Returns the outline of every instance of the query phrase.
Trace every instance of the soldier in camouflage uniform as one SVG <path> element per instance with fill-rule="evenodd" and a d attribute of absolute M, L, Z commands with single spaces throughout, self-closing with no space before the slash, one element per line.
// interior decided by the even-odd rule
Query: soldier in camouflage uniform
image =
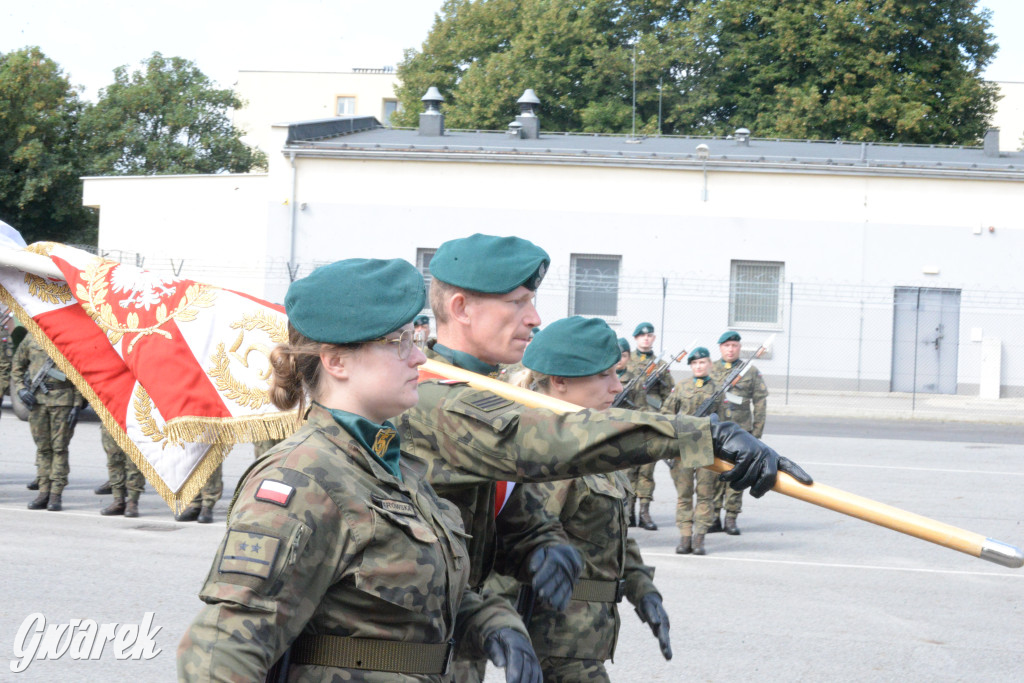
<path fill-rule="evenodd" d="M 498 517 L 499 556 L 504 561 L 517 561 L 522 555 L 518 546 L 533 540 L 503 526 L 506 516 L 542 507 L 559 520 L 570 542 L 582 555 L 584 562 L 582 574 L 565 609 L 557 609 L 546 602 L 536 601 L 527 624 L 534 647 L 539 656 L 546 681 L 609 681 L 604 662 L 613 656 L 620 623 L 617 603 L 625 596 L 636 607 L 643 620 L 651 626 L 666 659 L 670 659 L 669 622 L 653 580 L 654 568 L 644 564 L 635 540 L 627 538 L 626 501 L 629 485 L 622 471 L 605 474 L 590 474 L 573 480 L 517 485 Z M 529 370 L 538 392 L 596 411 L 606 410 L 623 387 L 613 368 L 621 358 L 614 332 L 600 319 L 575 317 L 556 321 L 539 334 L 526 351 L 523 362 Z"/>
<path fill-rule="evenodd" d="M 32 395 L 26 405 L 34 398 L 35 407 L 30 407 L 29 422 L 34 442 L 37 446 L 36 461 L 37 467 L 38 497 L 28 504 L 29 509 L 44 509 L 56 511 L 62 510 L 62 492 L 67 484 L 69 471 L 68 448 L 80 410 L 86 405 L 85 400 L 72 383 L 52 362 L 48 355 L 34 338 L 26 335 L 12 358 L 12 376 L 15 386 L 23 391 L 45 369 L 43 382 Z"/>
<path fill-rule="evenodd" d="M 633 520 L 633 512 L 636 499 L 640 500 L 639 526 L 646 530 L 657 530 L 657 526 L 651 517 L 649 510 L 655 486 L 654 477 L 655 463 L 629 469 L 629 480 L 635 495 L 630 498 L 630 519 Z M 653 324 L 644 321 L 636 326 L 633 335 L 637 347 L 622 378 L 625 384 L 641 373 L 651 362 L 656 360 L 653 350 L 653 344 L 656 338 Z M 646 392 L 639 390 L 631 392 L 630 401 L 637 409 L 657 412 L 672 391 L 671 377 L 663 376 Z"/>
<path fill-rule="evenodd" d="M 424 479 L 424 463 L 401 455 L 399 438 L 388 418 L 417 402 L 417 368 L 426 358 L 413 342 L 411 320 L 424 302 L 423 279 L 408 262 L 353 259 L 322 267 L 292 284 L 284 301 L 289 320 L 289 341 L 272 352 L 272 399 L 278 407 L 306 413 L 306 424 L 250 466 L 231 505 L 227 532 L 200 595 L 206 603 L 178 647 L 178 678 L 189 681 L 333 680 L 379 682 L 452 681 L 447 666 L 453 640 L 492 656 L 506 667 L 507 680 L 540 683 L 540 669 L 519 654 L 530 651 L 528 637 L 505 603 L 466 590 L 470 567 L 464 543 L 466 536 L 457 510 L 438 496 Z M 307 393 L 314 399 L 307 413 L 304 404 Z"/>
<path fill-rule="evenodd" d="M 223 493 L 223 479 L 222 466 L 218 466 L 202 488 L 196 495 L 185 510 L 175 516 L 175 520 L 181 522 L 197 521 L 199 523 L 205 524 L 213 522 L 213 509 L 216 503 L 221 497 Z"/>
<path fill-rule="evenodd" d="M 11 373 L 13 350 L 13 346 L 8 328 L 10 317 L 8 313 L 2 313 L 0 318 L 3 322 L 0 326 L 0 399 L 9 392 Z"/>
<path fill-rule="evenodd" d="M 705 555 L 704 538 L 714 520 L 715 496 L 719 481 L 715 473 L 703 468 L 696 469 L 682 466 L 674 460 L 668 462 L 677 493 L 676 524 L 680 534 L 680 541 L 675 553 Z M 664 413 L 693 415 L 699 406 L 715 393 L 715 385 L 709 376 L 711 365 L 709 350 L 704 347 L 697 347 L 689 355 L 687 361 L 691 369 L 692 377 L 681 380 L 662 408 Z M 712 407 L 712 413 L 719 414 L 722 409 L 720 397 Z M 694 507 L 694 493 L 696 493 L 696 507 Z"/>
<path fill-rule="evenodd" d="M 768 390 L 761 374 L 752 364 L 740 381 L 726 392 L 723 404 L 724 415 L 719 414 L 721 419 L 732 421 L 760 440 L 764 430 Z M 716 502 L 714 525 L 731 535 L 740 535 L 736 520 L 742 509 L 742 491 L 735 491 L 720 484 Z M 726 331 L 719 339 L 721 358 L 712 365 L 711 378 L 720 386 L 739 358 L 741 347 L 741 336 L 736 331 Z M 725 522 L 723 527 L 720 521 L 720 508 L 725 508 Z"/>
<path fill-rule="evenodd" d="M 101 427 L 101 442 L 106 453 L 109 479 L 114 500 L 110 505 L 100 511 L 101 515 L 107 516 L 114 515 L 123 515 L 130 518 L 139 517 L 138 502 L 145 487 L 145 478 L 131 459 L 121 448 L 110 434 L 105 427 Z"/>
<path fill-rule="evenodd" d="M 527 408 L 488 391 L 478 390 L 463 383 L 428 379 L 420 383 L 420 401 L 397 420 L 404 453 L 426 460 L 429 479 L 439 494 L 457 504 L 470 537 L 471 587 L 479 588 L 492 567 L 495 551 L 496 480 L 520 482 L 564 479 L 618 470 L 680 455 L 687 466 L 708 466 L 716 455 L 737 464 L 725 477 L 739 487 L 751 486 L 753 495 L 760 496 L 775 483 L 775 463 L 807 483 L 811 478 L 793 464 L 730 423 L 711 424 L 710 420 L 615 409 L 599 413 L 588 411 L 562 415 L 540 408 Z M 545 251 L 525 240 L 476 235 L 443 243 L 431 260 L 431 305 L 437 326 L 437 339 L 427 356 L 485 375 L 497 375 L 501 364 L 519 361 L 527 345 L 532 328 L 541 323 L 532 299 L 550 261 Z M 571 568 L 558 556 L 543 556 L 538 562 L 532 583 L 541 599 L 552 595 L 573 579 Z"/>
<path fill-rule="evenodd" d="M 413 320 L 414 340 L 417 346 L 422 350 L 426 350 L 428 341 L 432 340 L 430 332 L 430 318 L 426 315 L 419 315 Z"/>

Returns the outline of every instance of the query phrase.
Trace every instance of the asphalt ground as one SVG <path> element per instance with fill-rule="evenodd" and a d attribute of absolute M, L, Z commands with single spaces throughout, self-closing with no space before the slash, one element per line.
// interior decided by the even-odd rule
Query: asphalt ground
<path fill-rule="evenodd" d="M 650 632 L 624 603 L 617 658 L 609 670 L 614 681 L 944 681 L 1017 680 L 1024 668 L 1021 627 L 1024 622 L 1024 570 L 1000 566 L 776 494 L 745 500 L 740 536 L 709 535 L 707 557 L 675 556 L 674 491 L 666 465 L 658 464 L 653 514 L 660 530 L 634 532 L 648 563 L 657 566 L 656 578 L 672 622 L 673 660 L 665 663 Z M 27 426 L 5 409 L 0 420 L 0 522 L 4 531 L 0 568 L 4 597 L 0 617 L 0 679 L 22 681 L 173 681 L 176 643 L 202 605 L 196 596 L 224 531 L 224 512 L 232 485 L 251 460 L 251 447 L 238 447 L 225 463 L 225 497 L 216 509 L 214 525 L 178 524 L 151 487 L 142 497 L 140 519 L 104 518 L 97 513 L 110 499 L 91 493 L 107 476 L 97 423 L 81 423 L 71 444 L 71 472 L 62 512 L 27 511 L 34 450 Z M 804 423 L 788 416 L 769 423 L 766 441 L 801 464 L 821 482 L 1022 547 L 1024 541 L 1022 429 L 965 431 L 963 425 L 870 422 Z M 103 623 L 138 624 L 151 611 L 158 655 L 149 661 L 117 661 L 109 645 L 98 660 L 34 660 L 24 673 L 10 673 L 17 631 L 31 614 L 42 613 L 50 626 L 84 618 Z M 488 681 L 504 681 L 500 672 L 489 668 Z"/>

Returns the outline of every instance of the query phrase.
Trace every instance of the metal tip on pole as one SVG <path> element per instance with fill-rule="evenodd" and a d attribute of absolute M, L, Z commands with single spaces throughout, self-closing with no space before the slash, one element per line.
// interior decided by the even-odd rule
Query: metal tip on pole
<path fill-rule="evenodd" d="M 988 537 L 983 543 L 981 549 L 980 558 L 1011 568 L 1019 568 L 1024 566 L 1024 551 L 1016 547 Z"/>

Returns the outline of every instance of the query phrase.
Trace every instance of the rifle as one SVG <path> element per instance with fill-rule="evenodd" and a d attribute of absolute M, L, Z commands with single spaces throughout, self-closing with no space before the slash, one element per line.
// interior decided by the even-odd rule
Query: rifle
<path fill-rule="evenodd" d="M 34 395 L 36 390 L 42 390 L 43 394 L 48 394 L 50 389 L 45 386 L 45 380 L 49 372 L 55 364 L 52 358 L 47 358 L 43 365 L 30 382 L 26 382 L 24 387 L 18 391 L 18 395 L 21 400 L 29 410 L 33 409 L 36 405 L 37 401 Z"/>
<path fill-rule="evenodd" d="M 645 393 L 649 392 L 661 377 L 666 373 L 673 363 L 684 359 L 691 348 L 695 348 L 697 344 L 697 340 L 695 338 L 688 348 L 684 348 L 680 353 L 674 356 L 666 363 L 660 361 L 656 369 L 652 372 L 650 376 L 643 384 L 643 389 Z"/>
<path fill-rule="evenodd" d="M 752 366 L 751 362 L 764 354 L 776 336 L 772 334 L 758 349 L 751 358 L 736 363 L 729 374 L 725 378 L 721 386 L 709 397 L 702 402 L 693 415 L 697 417 L 706 417 L 710 414 L 715 403 L 734 386 Z"/>
<path fill-rule="evenodd" d="M 626 384 L 613 400 L 611 407 L 619 407 L 624 403 L 628 403 L 628 407 L 634 408 L 636 407 L 628 398 L 631 393 L 641 381 L 645 379 L 648 373 L 653 371 L 657 361 L 652 360 L 633 378 Z"/>

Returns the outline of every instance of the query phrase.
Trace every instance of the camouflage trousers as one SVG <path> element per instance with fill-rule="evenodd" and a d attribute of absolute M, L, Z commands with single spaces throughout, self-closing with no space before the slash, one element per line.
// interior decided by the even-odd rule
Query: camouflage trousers
<path fill-rule="evenodd" d="M 690 536 L 694 533 L 704 534 L 714 521 L 716 487 L 718 483 L 718 474 L 705 468 L 690 468 L 680 466 L 678 458 L 669 461 L 670 470 L 677 493 L 676 524 L 681 536 Z M 696 492 L 696 506 L 694 506 L 694 496 Z"/>
<path fill-rule="evenodd" d="M 120 447 L 105 429 L 101 429 L 101 436 L 102 445 L 107 455 L 108 474 L 112 493 L 115 498 L 125 498 L 126 492 L 129 499 L 137 502 L 145 487 L 145 478 L 131 459 Z"/>
<path fill-rule="evenodd" d="M 631 488 L 634 493 L 633 497 L 638 499 L 642 502 L 650 502 L 653 498 L 653 494 L 655 486 L 654 479 L 654 468 L 656 463 L 649 464 L 633 467 L 628 469 L 627 474 Z M 628 503 L 632 504 L 632 497 Z"/>
<path fill-rule="evenodd" d="M 189 508 L 196 508 L 207 507 L 212 509 L 217 501 L 221 498 L 223 491 L 223 483 L 222 466 L 218 466 L 200 491 L 191 502 Z"/>
<path fill-rule="evenodd" d="M 553 657 L 545 657 L 540 659 L 543 673 L 543 679 L 545 683 L 566 683 L 589 682 L 608 683 L 610 679 L 604 665 L 603 661 L 594 659 L 576 659 Z"/>
<path fill-rule="evenodd" d="M 37 405 L 29 414 L 29 423 L 32 436 L 37 448 L 36 455 L 37 477 L 40 493 L 47 492 L 60 494 L 67 484 L 69 471 L 68 448 L 74 429 L 68 422 L 72 406 L 55 406 Z"/>
<path fill-rule="evenodd" d="M 734 490 L 724 482 L 717 482 L 716 486 L 715 505 L 715 515 L 718 515 L 720 510 L 724 508 L 727 516 L 732 516 L 734 517 L 740 513 L 742 509 L 742 504 L 743 492 Z"/>

